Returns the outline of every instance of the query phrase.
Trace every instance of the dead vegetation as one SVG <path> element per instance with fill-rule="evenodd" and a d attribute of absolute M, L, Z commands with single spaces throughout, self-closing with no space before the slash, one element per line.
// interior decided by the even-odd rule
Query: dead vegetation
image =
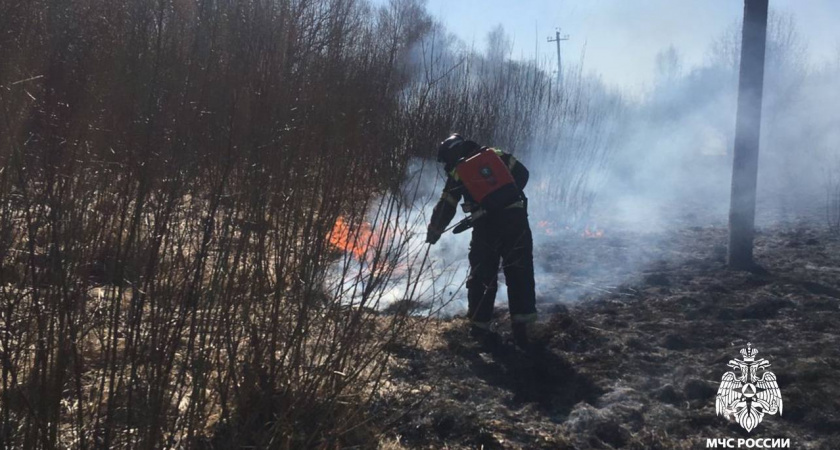
<path fill-rule="evenodd" d="M 404 332 L 406 311 L 381 320 L 375 310 L 382 289 L 371 288 L 354 297 L 326 282 L 327 270 L 341 254 L 329 240 L 338 217 L 358 229 L 375 197 L 386 199 L 376 218 L 388 224 L 403 206 L 397 201 L 410 135 L 397 130 L 402 116 L 397 102 L 406 51 L 428 26 L 428 18 L 410 1 L 372 11 L 369 5 L 352 1 L 166 2 L 79 2 L 0 2 L 0 56 L 5 62 L 0 70 L 0 192 L 2 396 L 0 440 L 6 448 L 178 448 L 248 446 L 292 448 L 360 444 L 375 438 L 366 406 L 381 379 L 382 347 Z M 380 244 L 365 250 L 370 259 L 395 260 L 402 250 Z M 387 265 L 368 274 L 372 281 L 389 276 Z"/>
<path fill-rule="evenodd" d="M 547 108 L 577 121 L 573 112 L 586 102 L 586 90 L 573 97 L 560 91 L 538 65 L 454 50 L 450 44 L 431 50 L 441 27 L 431 21 L 419 0 L 396 0 L 380 7 L 356 0 L 264 0 L 249 2 L 71 0 L 18 2 L 0 0 L 0 229 L 0 296 L 2 377 L 0 441 L 8 448 L 223 448 L 238 446 L 291 448 L 365 445 L 379 440 L 378 409 L 370 407 L 384 385 L 385 348 L 421 333 L 407 317 L 430 306 L 417 298 L 426 257 L 409 246 L 419 218 L 407 213 L 416 198 L 405 172 L 411 156 L 427 156 L 439 138 L 456 129 L 498 146 L 525 147 Z M 399 299 L 389 290 L 395 278 L 405 286 Z M 376 310 L 394 301 L 384 317 Z"/>

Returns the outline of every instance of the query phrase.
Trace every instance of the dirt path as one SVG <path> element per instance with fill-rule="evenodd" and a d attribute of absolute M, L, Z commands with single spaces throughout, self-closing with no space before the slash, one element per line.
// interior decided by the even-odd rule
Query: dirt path
<path fill-rule="evenodd" d="M 537 349 L 528 356 L 509 345 L 483 346 L 469 338 L 463 318 L 436 323 L 420 345 L 394 348 L 393 392 L 407 393 L 384 398 L 381 406 L 395 418 L 391 446 L 412 448 L 705 448 L 707 438 L 791 438 L 791 448 L 837 448 L 840 436 L 840 316 L 840 240 L 821 230 L 780 226 L 757 235 L 756 256 L 768 273 L 758 274 L 727 271 L 724 265 L 726 231 L 722 228 L 690 228 L 657 235 L 620 235 L 598 240 L 570 240 L 542 246 L 537 264 L 556 273 L 558 286 L 564 281 L 591 288 L 573 304 L 553 303 L 543 295 L 540 307 L 543 318 L 536 333 Z M 751 434 L 715 414 L 715 394 L 727 364 L 750 341 L 769 362 L 778 379 L 784 403 L 783 416 L 767 416 Z M 500 314 L 502 334 L 506 338 L 507 318 Z M 558 299 L 572 295 L 558 287 Z"/>

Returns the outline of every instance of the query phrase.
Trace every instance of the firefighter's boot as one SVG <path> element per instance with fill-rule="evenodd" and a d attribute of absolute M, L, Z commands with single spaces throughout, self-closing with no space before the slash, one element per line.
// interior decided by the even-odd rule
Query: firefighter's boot
<path fill-rule="evenodd" d="M 529 349 L 528 323 L 512 323 L 512 332 L 514 344 L 518 347 L 522 349 Z"/>
<path fill-rule="evenodd" d="M 493 349 L 498 347 L 501 343 L 501 339 L 499 335 L 490 329 L 473 325 L 470 325 L 470 335 L 473 339 L 473 340 L 486 349 Z"/>

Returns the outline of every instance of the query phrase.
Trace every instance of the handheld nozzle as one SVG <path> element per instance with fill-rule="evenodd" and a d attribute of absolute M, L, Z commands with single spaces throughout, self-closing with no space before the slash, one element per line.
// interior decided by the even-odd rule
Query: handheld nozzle
<path fill-rule="evenodd" d="M 446 229 L 444 232 L 452 230 L 453 234 L 459 234 L 473 227 L 475 221 L 484 216 L 486 211 L 482 209 L 479 209 L 459 222 L 452 226 Z"/>
<path fill-rule="evenodd" d="M 452 229 L 453 234 L 458 234 L 469 229 L 473 227 L 472 217 L 467 217 L 454 226 L 453 231 Z"/>

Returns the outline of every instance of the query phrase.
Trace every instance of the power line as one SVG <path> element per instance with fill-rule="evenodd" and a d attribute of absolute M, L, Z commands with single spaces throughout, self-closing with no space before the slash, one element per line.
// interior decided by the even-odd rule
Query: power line
<path fill-rule="evenodd" d="M 560 36 L 561 35 L 559 26 L 556 30 L 554 38 L 548 37 L 547 40 L 549 43 L 556 42 L 557 50 L 557 76 L 558 86 L 562 85 L 562 77 L 563 79 L 562 70 L 561 45 L 561 41 L 565 41 L 570 39 L 568 34 Z"/>

